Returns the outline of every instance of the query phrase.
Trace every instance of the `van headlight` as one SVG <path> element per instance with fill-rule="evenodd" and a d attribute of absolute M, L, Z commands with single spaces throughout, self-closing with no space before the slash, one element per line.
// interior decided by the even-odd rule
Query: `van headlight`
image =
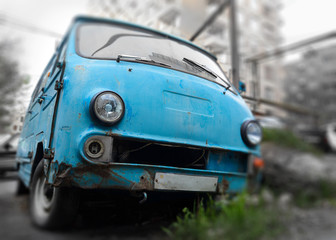
<path fill-rule="evenodd" d="M 92 100 L 90 104 L 90 111 L 93 116 L 103 123 L 108 125 L 112 125 L 120 121 L 124 114 L 125 109 L 123 101 L 119 95 L 113 92 L 109 91 L 105 91 L 96 95 Z"/>
<path fill-rule="evenodd" d="M 241 135 L 243 140 L 247 146 L 253 147 L 257 145 L 261 142 L 262 138 L 262 130 L 258 122 L 254 120 L 248 120 L 244 122 L 241 127 Z"/>

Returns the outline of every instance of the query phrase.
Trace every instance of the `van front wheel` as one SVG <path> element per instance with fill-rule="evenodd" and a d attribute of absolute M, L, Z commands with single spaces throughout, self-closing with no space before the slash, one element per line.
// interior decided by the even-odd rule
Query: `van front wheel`
<path fill-rule="evenodd" d="M 32 182 L 31 186 L 30 197 L 30 213 L 32 221 L 35 225 L 41 228 L 48 229 L 54 229 L 67 227 L 71 225 L 74 221 L 76 217 L 77 213 L 78 205 L 78 194 L 76 194 L 76 191 L 72 191 L 68 188 L 57 188 L 51 185 L 46 183 L 46 178 L 43 169 L 43 160 L 38 165 L 34 173 Z"/>

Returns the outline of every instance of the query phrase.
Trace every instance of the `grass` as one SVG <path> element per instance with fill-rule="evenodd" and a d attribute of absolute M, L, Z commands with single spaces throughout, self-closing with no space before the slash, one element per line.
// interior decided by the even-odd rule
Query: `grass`
<path fill-rule="evenodd" d="M 273 142 L 280 145 L 287 147 L 296 149 L 304 152 L 308 152 L 318 156 L 322 155 L 322 151 L 317 148 L 314 146 L 305 142 L 294 135 L 291 131 L 287 130 L 279 129 L 263 129 L 263 142 Z"/>
<path fill-rule="evenodd" d="M 191 211 L 186 208 L 183 211 L 183 216 L 177 218 L 177 220 L 169 229 L 165 229 L 166 232 L 171 239 L 196 240 L 209 240 L 226 239 L 243 240 L 266 239 L 272 239 L 277 235 L 282 232 L 281 221 L 279 218 L 279 214 L 274 209 L 266 208 L 264 203 L 260 202 L 254 205 L 248 204 L 248 194 L 242 194 L 233 200 L 228 202 L 214 202 L 210 200 L 207 204 L 206 208 L 204 204 L 200 204 L 197 210 Z"/>
<path fill-rule="evenodd" d="M 309 208 L 324 201 L 327 201 L 333 205 L 336 205 L 336 183 L 334 182 L 329 182 L 324 180 L 317 183 L 316 187 L 312 188 L 315 190 L 309 189 L 311 190 L 306 190 L 304 189 L 294 194 L 294 204 L 299 207 L 304 208 Z"/>

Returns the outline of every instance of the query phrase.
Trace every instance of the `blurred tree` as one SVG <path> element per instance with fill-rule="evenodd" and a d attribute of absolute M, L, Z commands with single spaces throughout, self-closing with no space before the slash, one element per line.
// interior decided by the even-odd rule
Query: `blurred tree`
<path fill-rule="evenodd" d="M 23 80 L 18 71 L 18 64 L 13 58 L 12 54 L 15 47 L 15 42 L 6 40 L 1 40 L 0 43 L 0 104 L 0 132 L 3 132 L 7 126 L 9 126 L 11 122 L 11 115 L 14 103 L 16 99 L 15 93 L 19 90 L 23 82 Z"/>

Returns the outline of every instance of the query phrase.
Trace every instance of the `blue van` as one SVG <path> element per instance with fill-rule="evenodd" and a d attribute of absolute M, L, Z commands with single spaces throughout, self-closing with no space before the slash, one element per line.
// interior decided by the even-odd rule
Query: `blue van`
<path fill-rule="evenodd" d="M 239 193 L 246 187 L 249 165 L 254 156 L 259 156 L 259 144 L 261 140 L 261 129 L 239 93 L 228 80 L 213 55 L 188 41 L 158 31 L 135 25 L 118 21 L 86 17 L 77 17 L 45 69 L 32 95 L 18 147 L 17 160 L 21 184 L 30 189 L 30 207 L 32 221 L 41 228 L 54 228 L 70 224 L 75 219 L 78 202 L 75 189 L 113 189 L 133 193 L 164 192 L 186 192 L 219 194 L 228 193 Z"/>

